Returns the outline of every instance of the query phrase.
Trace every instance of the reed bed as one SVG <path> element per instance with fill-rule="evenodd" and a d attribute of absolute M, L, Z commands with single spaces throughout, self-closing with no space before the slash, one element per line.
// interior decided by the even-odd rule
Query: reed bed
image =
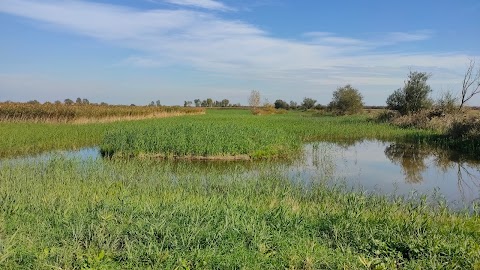
<path fill-rule="evenodd" d="M 157 118 L 190 114 L 197 114 L 204 113 L 204 109 L 194 108 L 155 106 L 136 106 L 114 105 L 90 105 L 42 104 L 14 103 L 0 103 L 0 121 L 13 122 L 40 122 L 71 123 L 108 122 L 123 120 L 134 120 L 148 118 Z"/>
<path fill-rule="evenodd" d="M 153 123 L 145 122 L 111 130 L 107 132 L 100 146 L 104 155 L 112 157 L 149 157 L 172 158 L 189 158 L 208 157 L 217 159 L 245 156 L 249 159 L 268 158 L 284 158 L 293 157 L 303 143 L 308 141 L 323 140 L 393 139 L 411 134 L 417 134 L 416 131 L 402 129 L 371 122 L 365 117 L 361 116 L 339 117 L 313 117 L 309 115 L 294 113 L 279 115 L 271 115 L 253 116 L 247 111 L 210 111 L 206 116 L 194 118 L 186 118 L 170 120 L 166 119 Z"/>
<path fill-rule="evenodd" d="M 267 128 L 234 122 L 222 123 L 212 122 L 207 124 L 193 120 L 158 124 L 154 126 L 146 126 L 142 128 L 138 126 L 107 132 L 101 145 L 102 153 L 109 156 L 138 157 L 177 158 L 190 158 L 194 159 L 202 157 L 212 159 L 253 159 L 287 157 L 300 150 L 301 144 L 295 137 L 278 128 Z"/>
<path fill-rule="evenodd" d="M 321 178 L 311 177 L 317 182 L 307 187 L 301 185 L 302 181 L 289 174 L 285 174 L 273 163 L 231 163 L 220 169 L 200 163 L 174 162 L 81 160 L 61 158 L 54 158 L 38 163 L 4 163 L 0 165 L 0 268 L 5 269 L 478 269 L 480 265 L 480 240 L 479 213 L 451 213 L 440 200 L 428 204 L 422 197 L 406 202 L 404 198 L 390 198 L 350 192 L 341 187 L 326 188 Z"/>
<path fill-rule="evenodd" d="M 189 145 L 193 148 L 203 149 L 209 153 L 215 149 L 216 153 L 222 156 L 239 153 L 230 149 L 234 147 L 220 137 L 226 136 L 240 147 L 244 144 L 253 145 L 246 138 L 258 132 L 257 150 L 261 150 L 262 140 L 266 140 L 266 147 L 277 145 L 282 141 L 285 145 L 284 149 L 295 149 L 296 145 L 306 142 L 319 141 L 342 141 L 372 139 L 389 141 L 402 140 L 440 145 L 447 148 L 455 144 L 434 131 L 402 128 L 372 121 L 366 115 L 337 117 L 327 116 L 316 117 L 310 113 L 290 112 L 278 115 L 267 115 L 253 116 L 249 110 L 208 110 L 205 115 L 186 115 L 181 117 L 100 123 L 75 124 L 71 123 L 24 123 L 0 122 L 0 157 L 15 156 L 36 153 L 51 150 L 66 150 L 99 145 L 105 139 L 104 143 L 109 146 L 106 152 L 118 151 L 126 145 L 131 144 L 121 140 L 127 140 L 128 136 L 122 133 L 123 130 L 130 132 L 132 137 L 139 136 L 133 133 L 144 134 L 143 138 L 146 148 L 142 149 L 140 145 L 135 145 L 135 155 L 143 151 L 146 155 L 171 154 L 204 154 L 199 150 L 189 153 L 185 152 L 180 140 L 189 141 Z M 152 145 L 157 145 L 169 150 L 164 153 L 155 151 L 163 150 L 159 148 L 154 149 Z M 478 143 L 466 150 L 474 152 L 479 150 Z M 169 142 L 175 143 L 177 150 L 164 146 Z M 159 135 L 168 129 L 171 134 L 164 138 Z M 120 139 L 115 142 L 112 137 L 116 132 Z M 154 136 L 149 139 L 145 136 L 151 131 Z M 278 134 L 278 142 L 273 137 L 274 133 Z M 199 138 L 198 143 L 189 137 Z M 226 150 L 217 151 L 224 145 Z M 176 132 L 173 127 L 181 128 Z M 246 137 L 241 129 L 245 129 Z M 133 151 L 134 147 L 128 150 Z"/>

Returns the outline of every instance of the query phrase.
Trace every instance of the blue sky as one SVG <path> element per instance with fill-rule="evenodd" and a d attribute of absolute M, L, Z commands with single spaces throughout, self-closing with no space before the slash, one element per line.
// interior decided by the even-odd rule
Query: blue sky
<path fill-rule="evenodd" d="M 2 0 L 0 5 L 0 100 L 26 101 L 31 100 L 50 101 L 81 97 L 95 102 L 148 104 L 151 100 L 160 100 L 165 105 L 182 104 L 186 100 L 213 98 L 220 100 L 226 98 L 232 102 L 246 104 L 250 90 L 257 90 L 272 103 L 277 99 L 300 101 L 305 97 L 315 98 L 322 104 L 328 104 L 336 87 L 350 84 L 359 89 L 368 105 L 384 105 L 388 95 L 402 86 L 409 71 L 415 70 L 433 73 L 430 83 L 434 90 L 432 96 L 436 97 L 448 90 L 458 93 L 468 60 L 475 58 L 480 62 L 479 2 L 475 0 L 451 1 L 447 0 L 427 1 L 380 1 L 256 0 L 237 1 L 229 0 L 124 0 L 114 1 Z M 480 105 L 478 97 L 471 105 Z"/>

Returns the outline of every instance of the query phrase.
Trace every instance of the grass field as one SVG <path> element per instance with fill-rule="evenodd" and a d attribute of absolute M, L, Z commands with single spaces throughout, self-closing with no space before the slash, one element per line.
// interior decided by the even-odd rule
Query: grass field
<path fill-rule="evenodd" d="M 151 119 L 136 121 L 123 121 L 107 123 L 74 124 L 68 123 L 10 123 L 0 122 L 0 145 L 0 157 L 12 156 L 35 153 L 57 149 L 76 149 L 100 144 L 107 131 L 112 133 L 124 131 L 132 131 L 147 132 L 151 130 L 173 127 L 179 125 L 193 124 L 205 130 L 213 125 L 220 126 L 240 126 L 261 132 L 267 130 L 277 130 L 288 137 L 295 137 L 298 141 L 333 140 L 378 139 L 393 140 L 407 137 L 419 137 L 423 138 L 434 133 L 410 129 L 403 129 L 373 122 L 366 116 L 330 117 L 313 117 L 311 113 L 293 112 L 280 115 L 254 116 L 247 110 L 209 110 L 206 115 L 199 115 L 157 119 Z M 195 134 L 201 134 L 200 129 Z M 194 135 L 191 133 L 183 135 Z M 227 133 L 233 130 L 226 130 Z M 205 139 L 202 143 L 206 143 Z"/>
<path fill-rule="evenodd" d="M 31 162 L 0 161 L 0 269 L 480 269 L 480 214 L 476 205 L 463 212 L 451 212 L 444 201 L 418 198 L 411 200 L 354 193 L 342 187 L 325 186 L 326 174 L 312 175 L 313 185 L 303 186 L 302 181 L 280 169 L 283 163 L 274 161 L 217 163 L 123 159 L 85 161 L 61 157 Z M 95 124 L 0 123 L 0 146 L 1 156 L 28 154 L 51 149 L 71 149 L 102 144 L 106 151 L 123 150 L 127 155 L 142 153 L 163 153 L 169 155 L 232 155 L 245 153 L 262 156 L 279 154 L 278 146 L 289 147 L 281 153 L 289 153 L 304 142 L 320 140 L 345 141 L 368 139 L 391 140 L 409 140 L 431 143 L 440 135 L 430 131 L 405 129 L 373 122 L 366 116 L 330 117 L 301 112 L 273 115 L 253 116 L 248 110 L 209 110 L 206 115 Z"/>
<path fill-rule="evenodd" d="M 412 202 L 345 191 L 341 188 L 325 188 L 319 178 L 317 184 L 306 189 L 276 169 L 275 165 L 263 163 L 253 169 L 239 164 L 219 170 L 187 162 L 159 163 L 144 161 L 81 161 L 57 158 L 47 162 L 32 164 L 11 164 L 0 168 L 0 268 L 7 269 L 289 269 L 478 269 L 480 261 L 480 221 L 478 213 L 473 215 L 449 212 L 441 202 L 431 206 L 420 199 Z"/>

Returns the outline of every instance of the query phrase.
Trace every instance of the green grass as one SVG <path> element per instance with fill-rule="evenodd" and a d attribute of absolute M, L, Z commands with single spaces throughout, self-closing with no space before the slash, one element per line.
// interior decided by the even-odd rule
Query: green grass
<path fill-rule="evenodd" d="M 480 220 L 478 214 L 468 215 L 450 212 L 440 204 L 433 207 L 422 201 L 406 202 L 400 199 L 392 201 L 384 197 L 347 192 L 340 188 L 326 189 L 318 178 L 317 184 L 307 189 L 296 184 L 272 164 L 264 163 L 254 168 L 255 173 L 245 174 L 253 169 L 239 164 L 232 164 L 220 170 L 188 163 L 160 163 L 125 161 L 106 162 L 55 159 L 43 163 L 31 164 L 4 164 L 0 170 L 0 269 L 132 269 L 199 269 L 316 269 L 363 268 L 363 264 L 371 264 L 379 269 L 394 269 L 399 266 L 408 269 L 471 269 L 480 262 Z"/>
<path fill-rule="evenodd" d="M 311 113 L 292 112 L 282 115 L 254 116 L 247 110 L 208 110 L 206 115 L 189 116 L 124 122 L 81 124 L 16 123 L 0 123 L 0 157 L 14 156 L 37 153 L 55 149 L 64 150 L 76 149 L 100 144 L 105 134 L 117 130 L 134 130 L 145 131 L 155 127 L 159 128 L 183 124 L 188 125 L 193 123 L 205 129 L 212 125 L 235 125 L 252 129 L 264 130 L 281 130 L 279 134 L 284 134 L 288 137 L 296 136 L 299 141 L 332 140 L 378 139 L 393 140 L 409 136 L 426 136 L 432 132 L 409 129 L 403 129 L 385 124 L 372 123 L 367 116 L 328 117 L 312 117 Z"/>
<path fill-rule="evenodd" d="M 208 124 L 198 123 L 194 118 L 189 121 L 183 121 L 140 128 L 136 126 L 107 133 L 101 146 L 103 152 L 109 155 L 135 156 L 147 153 L 155 154 L 160 153 L 167 157 L 180 156 L 215 156 L 219 158 L 243 155 L 247 155 L 252 158 L 275 157 L 287 156 L 300 149 L 301 145 L 294 136 L 289 136 L 283 129 L 264 128 L 231 122 L 232 123 L 221 123 L 213 122 Z"/>
<path fill-rule="evenodd" d="M 210 110 L 206 116 L 198 117 L 187 117 L 172 119 L 162 119 L 161 121 L 136 123 L 128 127 L 122 127 L 108 131 L 101 145 L 102 151 L 110 155 L 125 156 L 161 155 L 166 156 L 226 156 L 247 155 L 254 158 L 270 158 L 289 156 L 299 150 L 302 143 L 307 141 L 326 140 L 388 139 L 392 140 L 407 136 L 416 136 L 430 134 L 426 131 L 410 130 L 397 128 L 387 125 L 374 123 L 364 116 L 334 117 L 313 117 L 310 113 L 304 114 L 296 112 L 282 115 L 254 116 L 248 111 L 224 111 Z"/>
<path fill-rule="evenodd" d="M 55 158 L 37 162 L 0 161 L 0 269 L 397 269 L 480 269 L 480 215 L 479 211 L 451 212 L 443 201 L 437 200 L 392 198 L 351 192 L 341 187 L 326 187 L 325 181 L 334 181 L 329 173 L 321 172 L 312 176 L 313 185 L 303 186 L 301 176 L 288 174 L 284 163 L 266 161 L 225 163 L 179 162 L 127 159 L 81 161 L 67 158 Z M 249 111 L 210 110 L 207 115 L 102 124 L 0 124 L 0 135 L 8 140 L 0 140 L 1 155 L 26 153 L 50 149 L 66 149 L 99 144 L 105 135 L 105 145 L 121 146 L 127 151 L 165 152 L 173 155 L 253 153 L 291 144 L 292 150 L 301 142 L 320 140 L 398 139 L 427 140 L 438 135 L 432 132 L 397 128 L 388 125 L 374 123 L 364 116 L 332 117 L 313 117 L 308 113 L 290 113 L 282 115 L 252 116 Z"/>

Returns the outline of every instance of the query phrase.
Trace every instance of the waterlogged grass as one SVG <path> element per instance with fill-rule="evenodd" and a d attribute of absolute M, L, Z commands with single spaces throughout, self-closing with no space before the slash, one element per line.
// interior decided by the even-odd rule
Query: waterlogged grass
<path fill-rule="evenodd" d="M 148 122 L 136 123 L 129 126 L 111 130 L 106 135 L 101 145 L 102 151 L 113 156 L 179 156 L 185 157 L 204 156 L 232 156 L 245 155 L 256 158 L 286 157 L 299 150 L 303 142 L 321 140 L 387 139 L 392 140 L 408 136 L 413 137 L 429 134 L 429 131 L 407 130 L 372 122 L 365 116 L 331 117 L 314 117 L 309 113 L 292 113 L 281 115 L 255 116 L 248 111 L 226 111 L 210 110 L 206 116 L 193 118 L 187 117 L 172 119 L 165 119 L 154 123 Z"/>
<path fill-rule="evenodd" d="M 290 112 L 286 114 L 278 115 L 254 116 L 247 110 L 208 110 L 206 115 L 184 116 L 168 118 L 106 123 L 72 124 L 22 123 L 10 123 L 0 122 L 0 157 L 13 156 L 37 153 L 50 150 L 68 150 L 97 145 L 101 143 L 105 133 L 126 130 L 135 130 L 145 134 L 150 129 L 158 130 L 163 127 L 168 128 L 174 125 L 182 125 L 187 126 L 193 123 L 201 130 L 206 129 L 210 126 L 221 127 L 222 125 L 233 126 L 255 129 L 260 133 L 267 133 L 278 131 L 279 137 L 284 136 L 291 138 L 296 137 L 290 141 L 295 145 L 299 142 L 325 140 L 381 139 L 390 140 L 402 139 L 408 136 L 418 140 L 426 138 L 434 133 L 430 131 L 426 131 L 410 129 L 403 129 L 385 124 L 373 123 L 367 116 L 325 117 L 313 117 L 311 113 Z M 202 136 L 190 131 L 189 136 Z M 218 136 L 222 136 L 221 132 L 217 134 Z"/>
<path fill-rule="evenodd" d="M 189 157 L 193 158 L 201 156 L 223 158 L 248 156 L 246 158 L 285 157 L 300 149 L 301 145 L 295 137 L 280 128 L 263 128 L 242 123 L 229 122 L 225 123 L 212 122 L 207 124 L 202 122 L 198 123 L 195 119 L 185 120 L 158 125 L 140 128 L 136 126 L 107 133 L 101 146 L 104 154 L 118 156 L 136 156 L 144 154 L 161 154 L 165 157 Z"/>
<path fill-rule="evenodd" d="M 319 177 L 308 189 L 269 163 L 230 163 L 219 169 L 218 163 L 203 166 L 188 162 L 113 161 L 82 161 L 59 158 L 35 164 L 14 164 L 4 163 L 0 165 L 0 268 L 5 269 L 340 269 L 476 269 L 480 266 L 480 219 L 478 213 L 465 214 L 449 212 L 441 202 L 428 206 L 422 199 L 412 202 L 345 191 L 341 188 L 324 188 Z"/>

